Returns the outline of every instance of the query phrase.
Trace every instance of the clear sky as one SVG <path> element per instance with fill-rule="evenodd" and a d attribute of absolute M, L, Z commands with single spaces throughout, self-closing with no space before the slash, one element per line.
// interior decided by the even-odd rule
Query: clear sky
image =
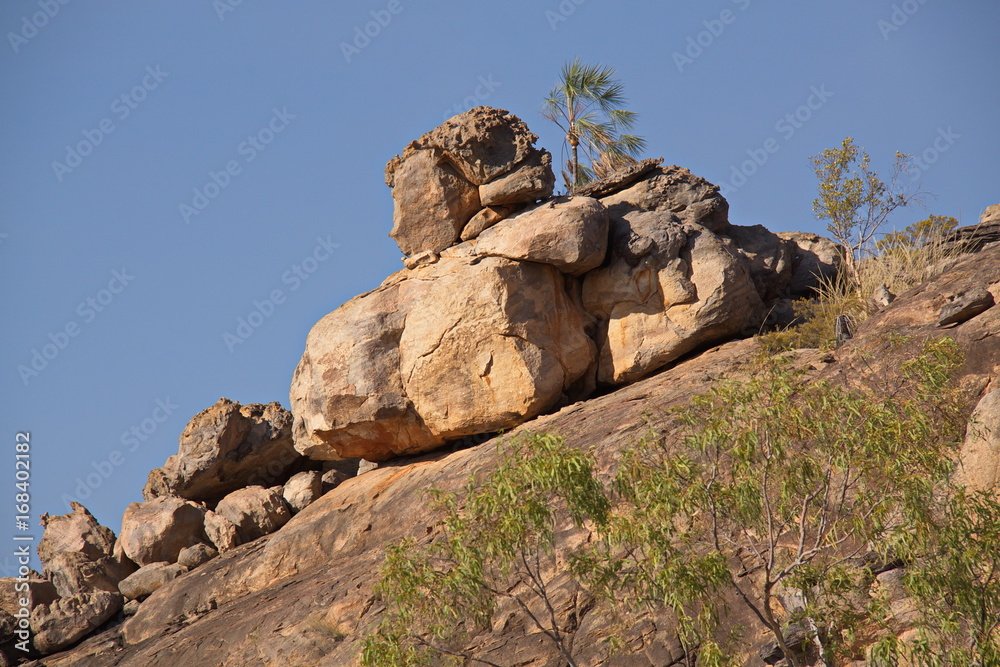
<path fill-rule="evenodd" d="M 505 108 L 522 117 L 561 162 L 561 136 L 539 110 L 563 63 L 575 57 L 616 67 L 649 151 L 725 187 L 734 224 L 823 232 L 810 207 L 817 187 L 807 157 L 853 136 L 884 174 L 897 150 L 921 156 L 924 165 L 905 182 L 934 194 L 926 210 L 905 210 L 892 220 L 899 228 L 934 213 L 974 223 L 986 206 L 999 202 L 1000 6 L 995 0 L 694 1 L 511 0 L 490 2 L 189 0 L 89 3 L 78 0 L 6 0 L 0 9 L 2 106 L 0 180 L 0 259 L 3 309 L 0 540 L 40 532 L 39 514 L 68 512 L 68 499 L 77 498 L 117 533 L 125 506 L 140 499 L 147 473 L 176 451 L 178 435 L 191 417 L 223 396 L 242 402 L 287 402 L 289 382 L 310 328 L 322 315 L 401 268 L 399 251 L 390 239 L 392 201 L 382 176 L 385 162 L 423 132 L 476 103 Z M 15 528 L 16 432 L 31 433 L 31 531 Z M 0 547 L 0 575 L 12 573 L 11 548 Z"/>

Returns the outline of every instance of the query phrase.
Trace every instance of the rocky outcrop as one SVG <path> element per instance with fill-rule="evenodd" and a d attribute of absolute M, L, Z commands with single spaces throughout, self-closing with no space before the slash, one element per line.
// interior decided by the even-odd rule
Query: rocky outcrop
<path fill-rule="evenodd" d="M 462 234 L 463 229 L 484 206 L 496 207 L 531 203 L 551 195 L 555 181 L 551 166 L 551 155 L 533 146 L 537 138 L 520 119 L 506 111 L 487 107 L 478 107 L 454 117 L 410 144 L 386 165 L 386 182 L 392 189 L 394 208 L 392 237 L 405 255 L 410 256 L 423 251 L 439 252 L 454 244 Z M 481 220 L 476 226 L 485 228 Z"/>
<path fill-rule="evenodd" d="M 213 511 L 208 511 L 205 516 L 204 526 L 207 537 L 219 553 L 224 553 L 240 545 L 242 542 L 239 535 L 236 524 L 231 521 L 227 518 Z"/>
<path fill-rule="evenodd" d="M 290 393 L 296 449 L 315 459 L 362 457 L 377 460 L 434 449 L 449 439 L 511 427 L 554 407 L 589 372 L 595 357 L 593 341 L 585 334 L 586 316 L 566 292 L 564 275 L 551 266 L 496 257 L 443 256 L 438 262 L 393 275 L 375 290 L 352 300 L 321 320 L 309 333 L 304 354 L 294 374 Z"/>
<path fill-rule="evenodd" d="M 241 542 L 248 542 L 273 532 L 286 523 L 291 515 L 289 510 L 283 499 L 280 486 L 268 489 L 257 486 L 252 486 L 234 492 L 225 497 L 217 506 L 215 512 L 230 521 L 236 528 Z"/>
<path fill-rule="evenodd" d="M 159 562 L 175 563 L 182 549 L 206 540 L 204 528 L 205 507 L 181 498 L 166 496 L 142 503 L 130 503 L 123 516 L 120 538 L 121 547 L 130 559 L 141 566 Z"/>
<path fill-rule="evenodd" d="M 59 599 L 48 605 L 40 605 L 32 611 L 30 623 L 33 631 L 33 642 L 36 649 L 44 655 L 66 648 L 92 632 L 113 616 L 122 606 L 122 598 L 120 594 L 106 591 L 93 591 Z"/>
<path fill-rule="evenodd" d="M 117 592 L 117 583 L 136 569 L 134 564 L 115 555 L 115 535 L 109 528 L 100 525 L 89 511 L 79 503 L 71 502 L 71 513 L 56 516 L 42 515 L 42 524 L 45 530 L 38 547 L 38 552 L 45 575 L 52 583 L 60 596 L 67 597 L 90 591 L 101 590 Z"/>
<path fill-rule="evenodd" d="M 157 590 L 187 571 L 186 567 L 177 563 L 156 562 L 145 565 L 125 579 L 119 585 L 119 590 L 126 600 L 140 600 L 144 599 Z"/>
<path fill-rule="evenodd" d="M 292 416 L 277 403 L 244 405 L 222 398 L 217 403 L 196 415 L 185 428 L 179 439 L 178 453 L 168 458 L 164 466 L 151 471 L 142 496 L 148 501 L 167 495 L 197 501 L 215 502 L 231 492 L 249 485 L 281 483 L 307 463 L 293 446 L 291 430 Z"/>
<path fill-rule="evenodd" d="M 699 225 L 713 232 L 723 233 L 728 227 L 729 204 L 719 191 L 719 187 L 693 174 L 687 169 L 676 166 L 654 168 L 645 173 L 642 179 L 626 188 L 604 197 L 600 200 L 614 220 L 632 211 L 673 213 L 680 222 Z"/>

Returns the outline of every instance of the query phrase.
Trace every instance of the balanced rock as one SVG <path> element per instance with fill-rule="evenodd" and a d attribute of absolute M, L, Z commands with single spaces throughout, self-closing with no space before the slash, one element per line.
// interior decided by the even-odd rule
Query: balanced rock
<path fill-rule="evenodd" d="M 123 516 L 120 540 L 123 551 L 136 563 L 143 565 L 158 562 L 175 563 L 182 549 L 205 540 L 204 522 L 205 512 L 204 507 L 181 498 L 166 496 L 141 503 L 130 503 Z"/>
<path fill-rule="evenodd" d="M 294 449 L 291 432 L 292 415 L 277 403 L 244 405 L 224 398 L 195 416 L 180 435 L 178 454 L 169 457 L 164 466 L 150 472 L 143 494 L 146 501 L 165 496 L 175 496 L 191 500 L 212 502 L 220 499 L 232 491 L 253 484 L 270 484 L 282 482 L 303 466 L 303 458 Z"/>
<path fill-rule="evenodd" d="M 243 543 L 248 542 L 273 532 L 286 523 L 291 516 L 289 510 L 282 497 L 280 486 L 268 489 L 259 486 L 251 486 L 234 492 L 226 496 L 217 506 L 215 512 L 224 517 L 234 524 Z"/>
<path fill-rule="evenodd" d="M 491 227 L 479 235 L 474 247 L 476 255 L 499 256 L 511 259 L 549 264 L 568 274 L 577 276 L 597 267 L 603 262 L 607 251 L 608 229 L 608 217 L 606 209 L 595 199 L 582 197 L 552 199 L 529 208 Z"/>
<path fill-rule="evenodd" d="M 555 180 L 551 168 L 551 155 L 533 146 L 537 138 L 520 119 L 504 110 L 478 107 L 452 118 L 408 145 L 401 155 L 395 156 L 386 166 L 386 182 L 392 189 L 394 204 L 393 228 L 390 234 L 405 255 L 409 256 L 423 251 L 439 252 L 457 242 L 467 224 L 484 206 L 507 206 L 533 202 L 551 195 Z"/>
<path fill-rule="evenodd" d="M 30 624 L 34 634 L 33 641 L 35 648 L 45 656 L 71 645 L 92 632 L 113 616 L 122 606 L 122 597 L 118 592 L 100 591 L 91 591 L 56 600 L 48 605 L 40 605 L 32 611 Z"/>
<path fill-rule="evenodd" d="M 167 583 L 171 581 L 187 571 L 186 567 L 177 563 L 156 562 L 145 565 L 125 579 L 119 585 L 119 590 L 126 600 L 140 600 L 144 599 Z"/>
<path fill-rule="evenodd" d="M 600 322 L 598 380 L 606 385 L 630 382 L 649 374 L 697 347 L 737 335 L 747 323 L 760 316 L 762 304 L 745 264 L 718 237 L 703 226 L 683 222 L 668 211 L 632 211 L 612 216 L 611 248 L 608 264 L 586 274 L 583 280 L 583 305 Z"/>
<path fill-rule="evenodd" d="M 84 506 L 76 502 L 70 502 L 72 512 L 56 516 L 43 515 L 41 520 L 45 530 L 38 547 L 38 552 L 45 574 L 52 582 L 60 596 L 67 597 L 81 593 L 96 590 L 117 591 L 117 583 L 135 569 L 135 565 L 115 555 L 115 536 L 112 530 L 99 524 Z"/>
<path fill-rule="evenodd" d="M 594 343 L 585 332 L 587 318 L 567 294 L 564 275 L 552 266 L 497 257 L 448 256 L 435 263 L 392 275 L 377 289 L 349 301 L 315 325 L 307 338 L 306 349 L 294 375 L 290 392 L 296 449 L 311 458 L 333 460 L 358 456 L 374 461 L 431 450 L 451 439 L 509 428 L 554 407 L 587 374 L 595 359 Z"/>

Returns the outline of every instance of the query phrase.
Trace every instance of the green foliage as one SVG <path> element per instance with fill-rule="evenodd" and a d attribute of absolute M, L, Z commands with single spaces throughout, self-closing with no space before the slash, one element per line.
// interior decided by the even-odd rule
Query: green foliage
<path fill-rule="evenodd" d="M 442 514 L 443 538 L 423 546 L 410 539 L 389 549 L 376 590 L 386 603 L 386 612 L 377 630 L 365 640 L 361 664 L 382 667 L 446 664 L 448 659 L 493 664 L 474 656 L 463 648 L 475 633 L 490 627 L 491 618 L 500 600 L 511 600 L 558 649 L 570 665 L 575 665 L 565 641 L 565 621 L 553 607 L 547 574 L 553 568 L 557 526 L 564 516 L 578 527 L 587 524 L 600 526 L 606 523 L 611 505 L 603 487 L 593 475 L 593 460 L 587 453 L 567 447 L 559 436 L 530 433 L 498 443 L 499 468 L 482 479 L 471 478 L 460 494 L 431 491 Z"/>
<path fill-rule="evenodd" d="M 819 195 L 812 204 L 817 218 L 829 220 L 827 228 L 835 240 L 844 246 L 847 275 L 858 287 L 860 283 L 858 264 L 867 255 L 872 254 L 872 240 L 889 215 L 896 209 L 919 201 L 919 195 L 906 192 L 900 184 L 900 176 L 908 171 L 911 157 L 898 151 L 889 183 L 884 182 L 871 167 L 869 155 L 854 144 L 854 140 L 848 136 L 838 148 L 828 149 L 810 158 L 819 182 Z"/>
<path fill-rule="evenodd" d="M 865 305 L 854 293 L 833 297 L 828 293 L 818 299 L 803 299 L 793 302 L 794 315 L 802 321 L 785 329 L 768 332 L 760 335 L 758 339 L 765 352 L 772 354 L 788 350 L 804 348 L 833 349 L 836 343 L 835 330 L 835 321 L 840 314 L 848 314 L 857 322 L 863 321 L 867 316 Z"/>
<path fill-rule="evenodd" d="M 910 225 L 901 231 L 894 231 L 886 234 L 876 242 L 876 249 L 882 252 L 902 252 L 918 249 L 926 244 L 935 242 L 958 226 L 958 222 L 953 216 L 945 216 L 931 215 L 927 218 Z"/>
<path fill-rule="evenodd" d="M 634 161 L 645 147 L 645 140 L 638 136 L 623 133 L 633 128 L 637 114 L 622 108 L 625 103 L 623 84 L 614 78 L 614 69 L 599 64 L 586 65 L 577 58 L 564 65 L 558 82 L 545 100 L 543 115 L 563 130 L 571 155 L 563 174 L 568 193 L 590 181 L 608 174 Z M 581 150 L 590 164 L 581 164 L 580 157 Z"/>
<path fill-rule="evenodd" d="M 908 561 L 905 578 L 907 592 L 913 597 L 921 614 L 918 640 L 902 648 L 919 667 L 930 667 L 943 664 L 955 667 L 1000 666 L 1000 499 L 995 495 L 952 486 L 940 512 L 915 512 L 897 532 L 893 550 Z"/>
<path fill-rule="evenodd" d="M 849 562 L 890 533 L 906 507 L 930 503 L 934 480 L 943 480 L 949 470 L 946 453 L 961 434 L 953 419 L 955 395 L 947 383 L 961 358 L 953 341 L 929 341 L 902 367 L 900 379 L 864 377 L 851 387 L 804 381 L 788 364 L 775 357 L 761 359 L 760 368 L 745 382 L 723 381 L 677 414 L 683 433 L 683 449 L 672 452 L 665 439 L 648 440 L 625 457 L 616 485 L 621 501 L 609 534 L 627 548 L 625 559 L 613 569 L 627 589 L 649 599 L 657 599 L 674 611 L 690 639 L 705 638 L 718 612 L 720 586 L 731 587 L 764 628 L 770 631 L 791 664 L 804 664 L 802 657 L 785 644 L 781 633 L 785 621 L 802 621 L 815 628 L 815 650 L 831 661 L 852 638 L 844 621 L 864 612 L 846 606 L 847 592 L 856 587 L 857 570 Z M 806 605 L 800 616 L 782 619 L 775 615 L 777 590 L 796 591 Z"/>

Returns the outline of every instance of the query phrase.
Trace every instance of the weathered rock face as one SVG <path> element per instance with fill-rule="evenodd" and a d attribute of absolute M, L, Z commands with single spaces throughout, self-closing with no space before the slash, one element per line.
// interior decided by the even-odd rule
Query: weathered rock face
<path fill-rule="evenodd" d="M 761 225 L 749 227 L 730 225 L 722 238 L 726 241 L 730 241 L 735 250 L 744 260 L 759 296 L 764 302 L 783 296 L 786 292 L 793 274 L 794 260 L 797 247 L 793 242 L 771 232 Z"/>
<path fill-rule="evenodd" d="M 631 211 L 612 218 L 612 247 L 608 264 L 587 274 L 583 281 L 583 306 L 600 321 L 598 380 L 611 385 L 634 381 L 701 345 L 736 335 L 763 307 L 745 266 L 719 238 L 701 226 L 682 222 L 669 212 Z"/>
<path fill-rule="evenodd" d="M 608 210 L 613 219 L 631 211 L 650 211 L 672 213 L 682 222 L 700 225 L 713 232 L 725 232 L 729 223 L 728 219 L 729 205 L 717 187 L 680 166 L 655 167 L 644 175 L 643 179 L 627 188 L 602 198 L 601 202 Z"/>
<path fill-rule="evenodd" d="M 141 565 L 159 562 L 175 563 L 182 549 L 206 540 L 204 525 L 205 508 L 199 505 L 181 498 L 166 496 L 142 503 L 130 503 L 123 516 L 120 538 L 121 547 L 131 560 Z"/>
<path fill-rule="evenodd" d="M 115 535 L 109 528 L 101 526 L 85 507 L 75 502 L 71 502 L 72 513 L 56 516 L 43 515 L 42 521 L 45 531 L 38 547 L 38 552 L 45 574 L 52 582 L 60 596 L 66 597 L 94 590 L 104 590 L 116 592 L 118 582 L 136 569 L 134 565 L 115 556 Z"/>
<path fill-rule="evenodd" d="M 283 499 L 280 486 L 269 489 L 257 486 L 251 486 L 234 492 L 225 497 L 217 506 L 215 512 L 229 520 L 236 528 L 241 542 L 248 542 L 275 531 L 287 522 L 291 515 L 289 510 Z"/>
<path fill-rule="evenodd" d="M 180 552 L 178 559 L 178 564 L 183 566 L 189 570 L 191 570 L 207 562 L 218 555 L 219 552 L 214 548 L 204 543 L 200 543 L 184 549 Z"/>
<path fill-rule="evenodd" d="M 551 266 L 496 257 L 483 258 L 455 256 L 392 276 L 375 291 L 355 298 L 320 321 L 309 334 L 305 352 L 293 379 L 290 397 L 297 450 L 315 459 L 360 457 L 376 460 L 433 449 L 447 440 L 510 427 L 553 407 L 589 371 L 595 357 L 594 344 L 585 333 L 586 317 L 567 295 L 564 275 Z"/>
<path fill-rule="evenodd" d="M 303 465 L 303 457 L 294 450 L 291 431 L 292 416 L 277 403 L 242 405 L 223 398 L 194 417 L 180 436 L 178 453 L 168 458 L 165 465 L 150 472 L 143 494 L 146 500 L 167 496 L 175 496 L 191 500 L 213 502 L 219 500 L 231 491 L 253 484 L 281 483 Z"/>
<path fill-rule="evenodd" d="M 1000 390 L 994 390 L 983 397 L 975 408 L 959 457 L 960 465 L 956 473 L 959 481 L 974 490 L 1000 492 Z"/>
<path fill-rule="evenodd" d="M 601 265 L 606 255 L 608 235 L 608 217 L 606 209 L 595 199 L 583 197 L 553 199 L 529 208 L 491 227 L 479 235 L 473 249 L 476 255 L 505 257 L 511 259 L 549 264 L 570 275 L 578 276 Z"/>
<path fill-rule="evenodd" d="M 792 243 L 792 273 L 789 279 L 788 288 L 789 297 L 797 298 L 814 296 L 816 290 L 824 280 L 830 280 L 839 272 L 843 259 L 843 248 L 829 239 L 814 234 L 802 232 L 781 232 L 776 236 Z"/>
<path fill-rule="evenodd" d="M 236 525 L 227 518 L 213 511 L 208 511 L 205 516 L 205 531 L 210 541 L 220 553 L 224 553 L 238 546 L 242 543 Z"/>
<path fill-rule="evenodd" d="M 551 155 L 532 146 L 537 138 L 520 119 L 503 110 L 478 107 L 453 118 L 408 145 L 402 154 L 391 159 L 386 167 L 386 183 L 393 189 L 394 207 L 394 226 L 390 235 L 408 256 L 424 251 L 439 252 L 458 241 L 464 227 L 483 206 L 506 206 L 530 203 L 551 195 L 555 180 L 551 168 Z M 486 228 L 481 220 L 476 226 Z"/>
<path fill-rule="evenodd" d="M 122 607 L 122 598 L 120 594 L 106 591 L 93 591 L 59 599 L 48 605 L 40 605 L 32 611 L 30 623 L 34 633 L 33 642 L 36 649 L 43 654 L 49 654 L 73 644 L 99 627 Z"/>

